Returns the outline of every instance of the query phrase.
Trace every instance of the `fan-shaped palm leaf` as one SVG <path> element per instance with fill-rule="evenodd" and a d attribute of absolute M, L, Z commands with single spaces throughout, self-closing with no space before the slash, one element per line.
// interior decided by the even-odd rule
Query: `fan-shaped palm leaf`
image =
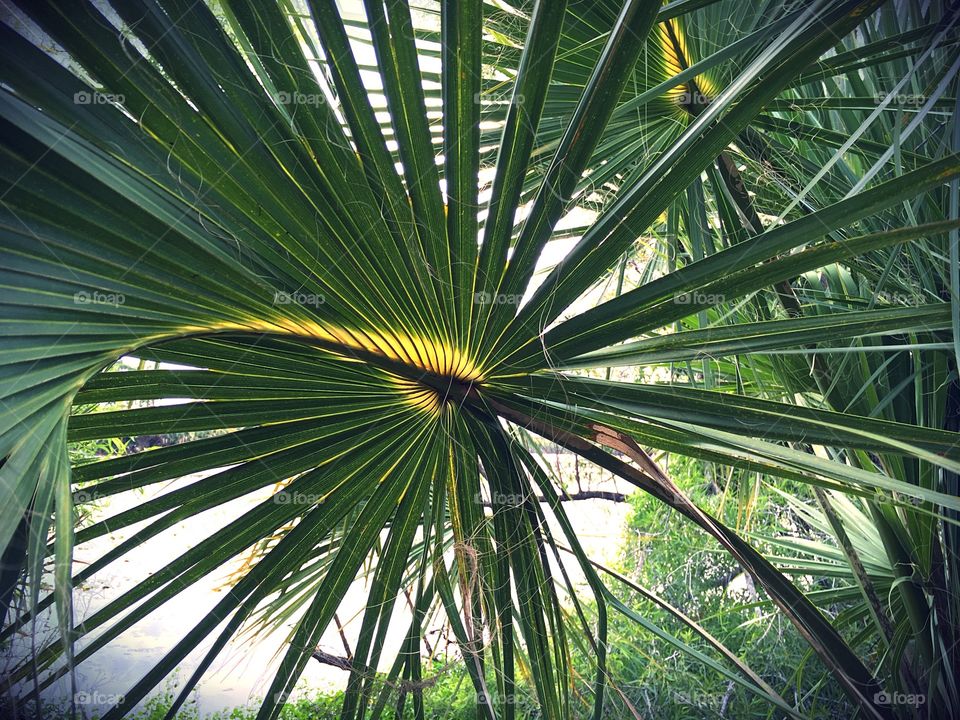
<path fill-rule="evenodd" d="M 637 443 L 889 499 L 902 494 L 960 511 L 960 500 L 934 486 L 818 458 L 780 444 L 799 441 L 957 472 L 960 462 L 954 432 L 698 389 L 594 381 L 559 370 L 613 357 L 650 361 L 650 345 L 611 347 L 814 270 L 924 239 L 936 245 L 959 224 L 944 212 L 945 185 L 960 172 L 958 155 L 914 148 L 910 172 L 866 171 L 803 217 L 706 256 L 584 312 L 577 302 L 704 172 L 838 44 L 860 47 L 880 30 L 856 33 L 880 3 L 876 0 L 802 3 L 744 23 L 751 51 L 723 68 L 697 70 L 692 55 L 713 49 L 695 39 L 685 2 L 658 16 L 654 4 L 630 0 L 598 15 L 606 24 L 565 123 L 552 114 L 554 81 L 566 82 L 565 31 L 585 3 L 537 2 L 529 12 L 501 128 L 484 136 L 480 122 L 485 79 L 484 6 L 480 0 L 440 1 L 440 48 L 422 48 L 407 2 L 367 0 L 364 10 L 397 154 L 372 106 L 357 49 L 334 1 L 206 4 L 183 0 L 66 4 L 34 0 L 6 13 L 0 48 L 2 151 L 0 473 L 0 544 L 20 552 L 33 600 L 8 620 L 7 637 L 54 603 L 62 635 L 15 669 L 11 680 L 48 685 L 189 586 L 257 547 L 264 549 L 217 604 L 106 715 L 126 713 L 208 637 L 212 642 L 169 713 L 173 714 L 232 636 L 263 613 L 289 613 L 295 629 L 263 703 L 261 718 L 276 717 L 358 573 L 372 561 L 371 582 L 342 717 L 380 716 L 390 692 L 370 682 L 398 592 L 412 573 L 415 591 L 408 646 L 388 676 L 421 682 L 418 646 L 427 607 L 442 604 L 475 687 L 481 716 L 512 718 L 517 666 L 524 666 L 545 718 L 572 716 L 570 640 L 546 547 L 553 544 L 535 498 L 551 491 L 528 451 L 512 439 L 503 420 L 557 443 L 662 499 L 713 537 L 755 576 L 868 718 L 890 716 L 875 699 L 881 683 L 812 602 L 751 545 L 688 500 Z M 591 161 L 622 128 L 616 114 L 645 95 L 617 103 L 636 78 L 635 65 L 666 81 L 651 134 L 675 125 L 620 183 L 614 198 L 564 259 L 533 289 L 536 264 Z M 279 483 L 274 493 L 75 626 L 71 588 L 183 519 Z M 66 443 L 82 439 L 226 430 L 178 445 L 69 468 Z M 72 504 L 202 472 L 202 478 L 73 534 Z M 735 326 L 722 338 L 743 352 L 803 344 L 835 329 L 829 319 L 779 319 L 775 327 Z M 937 309 L 851 311 L 849 323 L 860 335 L 917 327 L 949 339 L 951 326 Z M 606 605 L 632 612 L 605 588 L 578 551 L 597 603 L 597 626 L 581 628 L 595 649 L 594 718 L 604 710 Z M 133 537 L 75 575 L 69 562 L 74 545 L 141 522 Z M 541 131 L 554 123 L 556 147 L 517 238 L 513 226 L 530 167 L 554 147 Z M 74 405 L 174 397 L 190 402 L 71 416 Z M 924 217 L 856 230 L 854 225 L 920 196 Z M 480 231 L 480 169 L 484 142 L 497 146 L 487 218 Z M 440 54 L 441 146 L 421 72 Z M 694 62 L 688 78 L 710 102 L 687 108 L 668 75 Z M 190 368 L 102 372 L 125 354 Z M 741 667 L 737 680 L 791 714 L 797 712 Z M 44 557 L 55 559 L 56 590 L 39 597 Z M 676 342 L 679 354 L 718 339 L 695 333 Z M 324 72 L 319 73 L 310 49 L 322 48 Z M 486 490 L 493 501 L 492 517 L 478 500 Z M 912 25 L 940 22 L 933 10 Z M 740 32 L 714 46 L 721 54 Z"/>

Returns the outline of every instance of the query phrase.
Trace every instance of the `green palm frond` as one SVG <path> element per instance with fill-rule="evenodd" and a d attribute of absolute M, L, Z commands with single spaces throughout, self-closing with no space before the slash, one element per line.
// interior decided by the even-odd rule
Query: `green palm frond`
<path fill-rule="evenodd" d="M 943 562 L 939 530 L 955 540 L 958 429 L 944 422 L 947 385 L 956 384 L 956 204 L 960 151 L 947 111 L 957 69 L 936 63 L 956 44 L 957 11 L 937 2 L 902 16 L 879 0 L 785 3 L 516 2 L 364 0 L 364 21 L 345 20 L 336 2 L 144 0 L 94 4 L 31 0 L 5 9 L 0 32 L 0 194 L 0 541 L 17 572 L 0 590 L 24 599 L 5 608 L 5 641 L 53 608 L 60 633 L 15 664 L 7 680 L 21 703 L 35 697 L 156 610 L 210 574 L 232 575 L 229 590 L 105 715 L 121 718 L 201 646 L 204 654 L 169 710 L 172 718 L 228 642 L 246 628 L 293 624 L 259 716 L 276 718 L 357 576 L 368 577 L 367 594 L 341 717 L 381 717 L 398 699 L 370 678 L 376 669 L 415 685 L 424 679 L 419 650 L 429 614 L 440 608 L 455 638 L 483 718 L 514 718 L 517 685 L 530 685 L 544 718 L 603 717 L 607 690 L 607 613 L 623 613 L 793 718 L 804 714 L 744 664 L 694 647 L 646 621 L 604 583 L 581 548 L 552 485 L 524 438 L 547 439 L 650 493 L 701 528 L 744 567 L 795 626 L 865 718 L 893 717 L 877 693 L 904 686 L 896 668 L 866 658 L 779 564 L 688 499 L 642 448 L 673 451 L 865 498 L 889 562 L 896 539 L 912 534 L 928 568 Z M 176 525 L 239 498 L 251 500 L 242 514 L 77 623 L 72 589 Z M 923 579 L 909 577 L 910 547 L 893 561 L 904 603 L 894 618 L 936 670 L 920 679 L 944 706 L 956 700 L 949 654 L 929 645 Z M 72 441 L 174 434 L 174 445 L 71 466 L 67 450 Z M 111 517 L 74 529 L 74 506 L 182 478 L 192 479 Z M 596 302 L 596 289 L 645 237 L 659 254 L 638 285 Z M 909 85 L 928 98 L 909 120 L 843 101 Z M 589 612 L 565 590 L 549 553 L 568 546 L 593 595 Z M 561 218 L 577 206 L 598 213 L 561 259 L 548 257 Z M 81 570 L 72 566 L 73 548 L 134 525 L 133 535 Z M 935 407 L 904 403 L 896 365 L 915 357 L 916 399 L 932 390 Z M 642 367 L 637 383 L 601 380 L 588 371 L 621 365 Z M 382 657 L 388 627 L 410 620 L 402 653 Z M 117 370 L 124 355 L 157 363 L 157 369 Z M 889 297 L 915 287 L 924 303 L 875 301 Z M 588 667 L 574 667 L 573 644 L 592 648 Z M 406 589 L 414 610 L 401 619 L 393 601 Z M 589 701 L 573 689 L 577 675 L 592 679 Z M 119 408 L 117 402 L 185 400 Z M 52 563 L 55 589 L 40 591 Z M 936 606 L 955 620 L 956 600 Z M 842 523 L 861 516 L 843 504 Z"/>

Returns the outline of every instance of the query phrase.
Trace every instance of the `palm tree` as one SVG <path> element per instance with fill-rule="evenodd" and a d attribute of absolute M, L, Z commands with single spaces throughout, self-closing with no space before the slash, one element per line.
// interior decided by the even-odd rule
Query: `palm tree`
<path fill-rule="evenodd" d="M 904 711 L 885 695 L 918 690 L 931 717 L 951 717 L 957 706 L 957 533 L 957 215 L 960 127 L 952 114 L 958 13 L 948 5 L 852 0 L 747 4 L 682 0 L 673 3 L 445 0 L 414 7 L 400 0 L 365 0 L 363 22 L 346 20 L 334 0 L 210 3 L 150 0 L 83 5 L 32 0 L 4 10 L 0 108 L 3 137 L 0 533 L 6 639 L 53 606 L 61 634 L 14 669 L 8 681 L 34 696 L 195 582 L 250 556 L 231 590 L 105 716 L 122 717 L 202 643 L 209 649 L 170 710 L 171 717 L 233 636 L 252 622 L 294 619 L 295 629 L 265 698 L 260 717 L 276 717 L 357 575 L 366 567 L 371 580 L 341 717 L 383 717 L 395 684 L 374 684 L 369 670 L 388 665 L 388 680 L 423 681 L 419 649 L 431 608 L 442 607 L 485 718 L 513 718 L 516 684 L 530 683 L 545 718 L 572 718 L 583 701 L 570 690 L 575 672 L 592 676 L 592 717 L 604 713 L 608 612 L 645 622 L 590 565 L 530 438 L 550 441 L 660 499 L 731 553 L 804 638 L 864 717 L 887 718 Z M 807 484 L 820 504 L 806 518 L 836 537 L 838 549 L 805 546 L 809 560 L 776 562 L 687 498 L 643 448 L 655 448 Z M 182 520 L 273 486 L 275 492 L 79 624 L 73 620 L 72 589 Z M 67 444 L 82 440 L 218 430 L 187 442 L 70 467 Z M 205 476 L 107 520 L 74 530 L 74 505 L 198 473 Z M 791 717 L 804 716 L 731 652 L 710 666 Z M 132 537 L 77 573 L 70 562 L 74 547 L 140 522 Z M 380 648 L 402 589 L 412 593 L 404 649 L 390 666 Z M 597 213 L 560 261 L 549 262 L 561 217 L 576 208 Z M 551 558 L 566 544 L 592 591 L 589 607 L 563 580 Z M 853 593 L 804 592 L 791 575 L 846 574 Z M 74 406 L 187 397 L 191 403 L 76 414 Z M 646 271 L 635 288 L 626 288 L 622 267 L 643 246 Z M 123 355 L 167 364 L 165 369 L 105 372 Z M 604 369 L 640 366 L 637 382 L 612 381 Z M 866 653 L 857 621 L 866 618 L 881 647 Z M 573 642 L 590 647 L 590 667 L 573 667 Z M 817 606 L 846 601 L 851 610 L 833 621 Z M 618 276 L 618 295 L 597 300 L 595 290 Z M 56 587 L 40 593 L 48 558 Z M 422 717 L 422 698 L 414 691 L 407 703 Z"/>

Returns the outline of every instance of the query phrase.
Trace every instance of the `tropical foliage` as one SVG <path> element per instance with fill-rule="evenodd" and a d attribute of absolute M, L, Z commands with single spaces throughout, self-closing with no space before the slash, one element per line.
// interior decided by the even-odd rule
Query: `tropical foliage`
<path fill-rule="evenodd" d="M 202 659 L 169 706 L 172 717 L 231 639 L 245 626 L 294 622 L 259 717 L 276 718 L 357 575 L 369 573 L 369 592 L 340 717 L 382 717 L 389 706 L 423 717 L 422 692 L 395 693 L 425 681 L 419 650 L 431 612 L 444 612 L 475 691 L 478 718 L 514 718 L 516 686 L 530 684 L 543 718 L 602 717 L 609 688 L 607 657 L 611 614 L 637 622 L 785 716 L 804 717 L 804 698 L 785 695 L 690 621 L 711 648 L 706 654 L 648 621 L 628 600 L 635 591 L 598 573 L 580 547 L 555 483 L 537 457 L 545 439 L 647 492 L 729 553 L 798 632 L 864 718 L 958 714 L 957 449 L 960 263 L 957 249 L 960 125 L 956 120 L 958 12 L 948 4 L 863 0 L 779 2 L 596 0 L 441 0 L 435 3 L 365 0 L 361 17 L 345 16 L 334 0 L 57 2 L 32 0 L 4 8 L 0 54 L 3 201 L 0 210 L 0 543 L 4 551 L 5 640 L 52 608 L 60 630 L 7 678 L 23 703 L 199 580 L 248 558 L 230 591 L 106 715 L 115 719 L 132 709 L 200 646 Z M 811 503 L 797 509 L 826 539 L 767 553 L 689 499 L 643 448 L 689 455 L 718 467 L 811 487 Z M 71 590 L 186 518 L 272 487 L 273 493 L 78 624 Z M 74 532 L 74 511 L 85 503 L 196 474 L 195 481 Z M 109 459 L 70 463 L 70 442 L 175 433 L 183 442 Z M 132 537 L 79 570 L 70 562 L 74 547 L 135 524 Z M 396 658 L 382 658 L 383 638 L 395 622 L 405 622 L 406 641 Z M 586 578 L 587 598 L 558 567 L 561 547 Z M 72 408 L 173 398 L 189 401 L 75 413 Z M 812 591 L 800 578 L 819 575 L 847 580 L 825 594 Z M 122 355 L 162 364 L 159 369 L 109 371 Z M 389 683 L 374 683 L 367 669 L 384 667 Z M 575 692 L 574 677 L 589 677 L 590 694 Z M 401 612 L 402 588 L 410 589 L 412 613 Z M 40 592 L 49 567 L 55 590 Z M 890 701 L 923 695 L 923 705 Z"/>

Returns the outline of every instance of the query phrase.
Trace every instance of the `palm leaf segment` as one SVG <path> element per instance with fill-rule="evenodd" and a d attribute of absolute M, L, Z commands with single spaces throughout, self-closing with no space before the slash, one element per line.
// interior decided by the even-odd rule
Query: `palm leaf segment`
<path fill-rule="evenodd" d="M 442 2 L 440 50 L 422 50 L 407 3 L 366 1 L 366 17 L 394 140 L 388 143 L 366 89 L 350 34 L 333 0 L 313 0 L 307 6 L 239 1 L 212 8 L 184 0 L 133 0 L 109 8 L 33 1 L 9 13 L 2 28 L 0 115 L 3 131 L 1 486 L 0 540 L 6 548 L 27 528 L 26 568 L 36 592 L 47 555 L 55 560 L 57 591 L 32 603 L 38 611 L 56 603 L 63 637 L 35 656 L 44 687 L 82 661 L 189 585 L 267 541 L 269 547 L 216 606 L 107 716 L 123 715 L 209 635 L 215 640 L 171 714 L 238 629 L 263 614 L 296 619 L 293 636 L 263 705 L 262 717 L 275 717 L 364 562 L 376 557 L 344 718 L 382 712 L 389 695 L 358 668 L 376 668 L 397 592 L 414 576 L 409 646 L 416 649 L 428 607 L 439 602 L 453 627 L 485 717 L 510 717 L 519 658 L 547 718 L 570 715 L 570 659 L 560 597 L 543 547 L 551 544 L 539 504 L 502 498 L 557 497 L 530 454 L 507 433 L 498 416 L 570 448 L 660 497 L 706 529 L 755 574 L 870 718 L 886 716 L 871 700 L 877 682 L 808 600 L 744 541 L 694 506 L 650 464 L 634 441 L 765 471 L 872 492 L 897 491 L 957 509 L 957 499 L 873 473 L 834 470 L 770 441 L 796 439 L 902 455 L 956 470 L 953 434 L 823 411 L 789 412 L 777 404 L 700 391 L 592 381 L 547 370 L 684 318 L 702 307 L 673 302 L 677 294 L 714 286 L 732 298 L 848 257 L 949 231 L 950 221 L 816 243 L 819 238 L 946 182 L 960 167 L 956 155 L 854 194 L 846 200 L 652 282 L 567 321 L 555 322 L 779 92 L 875 10 L 876 2 L 814 3 L 778 17 L 758 50 L 725 75 L 694 73 L 688 81 L 710 98 L 625 184 L 614 202 L 521 307 L 497 300 L 525 293 L 544 247 L 605 133 L 618 102 L 647 67 L 666 77 L 688 66 L 688 24 L 643 2 L 628 2 L 601 20 L 608 30 L 566 123 L 557 123 L 556 151 L 516 237 L 513 221 L 550 123 L 554 89 L 563 87 L 564 46 L 584 4 L 540 3 L 518 10 L 527 26 L 502 123 L 494 134 L 480 128 L 485 58 L 500 21 L 480 0 Z M 283 488 L 74 627 L 69 589 L 183 519 L 279 482 Z M 92 438 L 228 430 L 180 445 L 69 468 L 65 443 Z M 101 498 L 203 471 L 209 475 L 73 534 L 71 507 L 78 482 L 87 497 Z M 595 711 L 603 710 L 606 606 L 631 612 L 601 584 L 580 552 L 598 606 L 598 626 L 583 628 L 596 652 Z M 144 521 L 132 538 L 75 575 L 68 562 L 74 545 Z M 440 52 L 442 159 L 438 163 L 419 62 Z M 70 416 L 74 405 L 171 397 L 190 403 Z M 101 372 L 123 354 L 194 369 Z M 486 221 L 480 227 L 478 175 L 484 161 L 495 168 Z M 420 680 L 419 655 L 413 651 L 397 659 L 389 676 Z M 749 689 L 784 705 L 761 680 L 717 666 Z M 669 80 L 660 95 L 671 124 L 682 99 Z M 897 330 L 916 317 L 894 312 L 870 327 Z M 30 611 L 9 619 L 8 635 L 29 621 Z M 495 499 L 492 518 L 477 500 L 485 490 Z M 632 68 L 653 48 L 660 60 Z M 26 679 L 34 666 L 25 662 L 13 679 Z M 950 326 L 932 311 L 931 330 Z M 549 508 L 570 531 L 558 502 Z"/>

